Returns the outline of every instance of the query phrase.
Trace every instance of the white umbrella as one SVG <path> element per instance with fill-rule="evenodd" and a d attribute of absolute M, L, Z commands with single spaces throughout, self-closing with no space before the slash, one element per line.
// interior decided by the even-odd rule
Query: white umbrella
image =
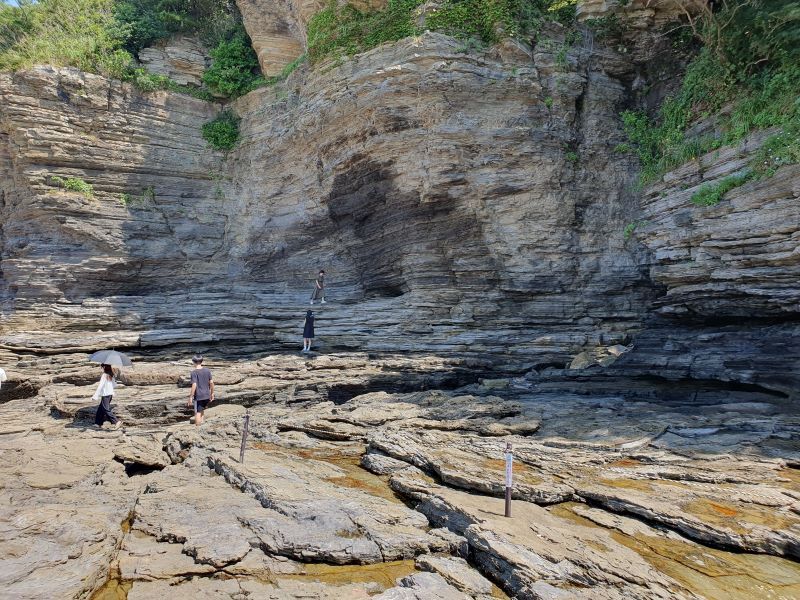
<path fill-rule="evenodd" d="M 90 361 L 113 366 L 132 366 L 132 362 L 128 356 L 114 350 L 105 350 L 96 352 L 90 356 Z"/>

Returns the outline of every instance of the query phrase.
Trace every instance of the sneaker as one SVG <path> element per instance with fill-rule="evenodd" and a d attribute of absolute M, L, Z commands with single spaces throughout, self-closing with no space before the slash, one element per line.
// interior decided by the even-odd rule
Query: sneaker
<path fill-rule="evenodd" d="M 310 305 L 314 305 L 314 301 L 312 300 L 310 303 Z"/>
<path fill-rule="evenodd" d="M 326 302 L 323 298 L 321 301 L 321 304 L 326 304 Z"/>
<path fill-rule="evenodd" d="M 113 430 L 117 430 L 121 428 L 123 424 L 124 423 L 120 420 L 118 420 L 112 427 Z"/>

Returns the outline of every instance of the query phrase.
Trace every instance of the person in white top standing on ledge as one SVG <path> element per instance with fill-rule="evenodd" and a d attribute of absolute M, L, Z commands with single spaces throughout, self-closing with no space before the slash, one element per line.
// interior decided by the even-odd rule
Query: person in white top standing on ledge
<path fill-rule="evenodd" d="M 115 390 L 115 379 L 112 367 L 107 364 L 101 364 L 103 371 L 96 391 L 93 397 L 94 401 L 100 400 L 97 410 L 95 420 L 95 424 L 99 429 L 106 421 L 110 421 L 115 430 L 122 426 L 122 421 L 117 418 L 114 414 L 110 404 Z"/>

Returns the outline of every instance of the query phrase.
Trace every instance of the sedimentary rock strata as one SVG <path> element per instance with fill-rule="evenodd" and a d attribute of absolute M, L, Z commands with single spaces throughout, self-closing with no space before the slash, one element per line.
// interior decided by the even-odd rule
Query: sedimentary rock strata
<path fill-rule="evenodd" d="M 0 586 L 14 598 L 182 597 L 367 598 L 398 600 L 517 598 L 795 598 L 800 596 L 800 415 L 798 411 L 798 168 L 790 165 L 732 191 L 712 208 L 692 205 L 693 192 L 747 167 L 766 133 L 692 161 L 639 193 L 633 159 L 612 150 L 625 139 L 618 116 L 636 90 L 641 43 L 631 59 L 587 37 L 571 46 L 554 24 L 531 45 L 518 40 L 471 52 L 448 36 L 427 33 L 350 58 L 298 69 L 285 83 L 256 90 L 229 105 L 241 118 L 241 140 L 227 156 L 209 149 L 199 131 L 223 107 L 170 92 L 149 92 L 72 69 L 39 68 L 0 76 L 0 359 L 9 376 L 0 396 Z M 305 50 L 305 26 L 319 1 L 238 2 L 266 75 L 278 73 Z M 107 346 L 133 350 L 137 367 L 124 370 L 114 399 L 123 427 L 92 429 L 97 368 L 82 353 Z M 218 387 L 204 426 L 191 424 L 187 355 L 204 351 Z M 317 306 L 315 353 L 293 355 L 317 269 L 328 270 L 327 304 Z M 144 54 L 154 71 L 199 77 L 199 53 L 177 58 L 166 48 Z M 512 519 L 503 515 L 505 447 L 514 447 Z M 631 3 L 647 23 L 660 20 L 659 11 Z M 92 185 L 91 193 L 66 190 L 69 176 Z M 243 462 L 238 458 L 247 414 L 250 432 Z"/>
<path fill-rule="evenodd" d="M 483 356 L 508 348 L 519 368 L 531 360 L 567 362 L 581 346 L 620 341 L 643 314 L 649 292 L 635 247 L 626 245 L 621 232 L 633 213 L 628 158 L 608 152 L 623 135 L 614 116 L 625 89 L 584 50 L 575 49 L 563 73 L 554 61 L 555 49 L 501 56 L 497 50 L 465 55 L 452 38 L 429 33 L 327 68 L 293 76 L 287 88 L 263 88 L 237 101 L 234 108 L 242 117 L 242 141 L 227 160 L 206 148 L 198 127 L 216 113 L 215 106 L 171 92 L 145 94 L 95 76 L 46 68 L 2 77 L 4 154 L 13 142 L 14 159 L 4 162 L 3 265 L 4 346 L 82 348 L 98 345 L 155 346 L 178 343 L 284 344 L 295 340 L 316 269 L 329 269 L 328 304 L 317 309 L 318 348 L 455 352 Z M 50 184 L 52 175 L 81 177 L 94 186 L 94 200 Z M 63 335 L 64 328 L 88 332 L 81 336 Z"/>

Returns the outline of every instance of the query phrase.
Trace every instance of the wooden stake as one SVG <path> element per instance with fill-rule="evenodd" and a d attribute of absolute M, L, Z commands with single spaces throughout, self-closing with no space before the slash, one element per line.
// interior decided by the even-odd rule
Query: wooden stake
<path fill-rule="evenodd" d="M 242 435 L 242 439 L 240 453 L 240 463 L 244 463 L 244 457 L 246 445 L 247 435 L 248 437 L 250 415 L 248 411 L 244 418 L 244 423 Z"/>

